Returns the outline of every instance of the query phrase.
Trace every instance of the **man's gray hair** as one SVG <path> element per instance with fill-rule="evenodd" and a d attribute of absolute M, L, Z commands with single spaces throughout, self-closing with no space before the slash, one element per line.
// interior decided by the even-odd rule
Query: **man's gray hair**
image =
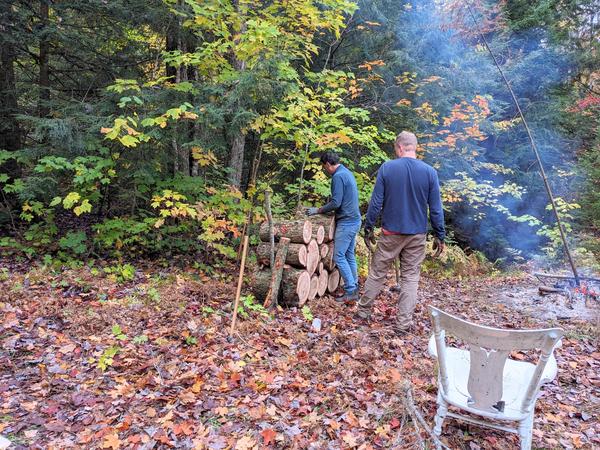
<path fill-rule="evenodd" d="M 395 148 L 401 145 L 404 147 L 411 146 L 416 152 L 417 144 L 417 139 L 416 135 L 411 132 L 403 131 L 397 135 L 395 142 Z"/>

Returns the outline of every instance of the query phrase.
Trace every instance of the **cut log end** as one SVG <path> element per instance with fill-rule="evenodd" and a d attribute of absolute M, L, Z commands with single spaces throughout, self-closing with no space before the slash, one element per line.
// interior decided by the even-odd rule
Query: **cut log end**
<path fill-rule="evenodd" d="M 329 275 L 327 289 L 329 293 L 334 293 L 337 288 L 339 287 L 340 281 L 340 277 L 339 270 L 337 269 L 333 269 Z"/>
<path fill-rule="evenodd" d="M 325 229 L 322 225 L 318 225 L 315 230 L 313 238 L 315 239 L 318 245 L 320 245 L 324 242 L 325 236 Z"/>
<path fill-rule="evenodd" d="M 310 294 L 311 278 L 308 272 L 304 270 L 295 269 L 291 267 L 286 267 L 283 272 L 282 287 L 282 295 L 283 303 L 288 306 L 302 306 L 307 300 Z"/>
<path fill-rule="evenodd" d="M 310 283 L 310 288 L 308 298 L 308 300 L 312 300 L 315 299 L 318 293 L 319 283 L 319 276 L 315 275 L 314 274 L 311 278 Z"/>
<path fill-rule="evenodd" d="M 314 274 L 317 268 L 320 261 L 320 250 L 316 240 L 311 240 L 307 247 L 308 256 L 307 254 L 307 261 L 306 268 L 310 276 Z"/>
<path fill-rule="evenodd" d="M 324 270 L 319 274 L 318 279 L 318 287 L 317 294 L 319 297 L 324 296 L 328 288 L 329 276 L 328 271 Z"/>

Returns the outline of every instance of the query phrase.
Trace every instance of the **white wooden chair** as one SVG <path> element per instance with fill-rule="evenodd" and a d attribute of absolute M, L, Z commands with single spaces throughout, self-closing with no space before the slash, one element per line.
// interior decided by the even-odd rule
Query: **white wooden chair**
<path fill-rule="evenodd" d="M 557 365 L 553 353 L 555 346 L 559 345 L 563 330 L 559 328 L 532 330 L 514 330 L 491 328 L 470 323 L 430 306 L 434 332 L 429 342 L 429 354 L 438 359 L 439 372 L 438 383 L 437 411 L 434 430 L 436 435 L 440 435 L 445 417 L 452 417 L 483 426 L 519 434 L 522 450 L 527 450 L 531 448 L 534 409 L 541 384 L 552 381 L 557 373 Z M 507 358 L 511 351 L 540 349 L 541 353 L 537 364 Z M 446 346 L 446 333 L 459 339 L 468 346 L 468 350 Z M 482 418 L 482 419 L 449 411 L 449 405 Z M 517 422 L 516 428 L 505 426 L 504 422 Z"/>

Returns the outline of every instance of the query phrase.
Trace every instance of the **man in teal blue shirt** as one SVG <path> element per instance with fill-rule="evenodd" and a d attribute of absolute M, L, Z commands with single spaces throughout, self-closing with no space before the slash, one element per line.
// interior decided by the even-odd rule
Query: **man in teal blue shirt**
<path fill-rule="evenodd" d="M 356 238 L 361 226 L 361 218 L 359 209 L 358 192 L 356 181 L 352 173 L 340 163 L 339 156 L 333 152 L 324 152 L 320 159 L 324 170 L 332 176 L 331 187 L 331 201 L 320 208 L 311 208 L 307 209 L 307 215 L 324 214 L 335 210 L 336 228 L 334 242 L 334 261 L 337 266 L 344 281 L 344 294 L 335 300 L 341 302 L 352 302 L 358 300 L 358 278 L 355 254 Z"/>

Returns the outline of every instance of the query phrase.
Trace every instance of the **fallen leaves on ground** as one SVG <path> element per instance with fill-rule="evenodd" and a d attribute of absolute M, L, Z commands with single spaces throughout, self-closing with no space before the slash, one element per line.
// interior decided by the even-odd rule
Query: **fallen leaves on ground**
<path fill-rule="evenodd" d="M 344 449 L 414 448 L 427 434 L 418 435 L 403 407 L 397 383 L 410 378 L 416 404 L 431 424 L 436 410 L 436 363 L 426 356 L 430 325 L 425 306 L 430 304 L 482 324 L 520 328 L 550 325 L 492 302 L 490 293 L 526 282 L 519 278 L 452 280 L 422 279 L 414 333 L 397 338 L 392 331 L 396 294 L 384 291 L 378 300 L 372 325 L 359 325 L 352 321 L 353 310 L 328 298 L 310 302 L 312 314 L 322 320 L 322 330 L 316 333 L 298 310 L 281 310 L 271 320 L 257 317 L 240 321 L 236 336 L 231 341 L 227 335 L 234 283 L 198 280 L 197 272 L 177 270 L 141 273 L 129 284 L 117 285 L 84 269 L 59 273 L 13 268 L 0 287 L 0 339 L 3 351 L 0 357 L 0 432 L 19 446 L 43 448 L 140 448 L 239 449 L 319 448 Z M 544 387 L 535 414 L 534 447 L 592 448 L 600 445 L 599 405 L 600 355 L 594 324 L 573 321 L 559 324 L 567 331 L 561 348 L 556 351 L 559 367 L 559 378 Z M 447 420 L 442 438 L 452 448 L 517 449 L 517 436 Z M 150 285 L 156 288 L 161 298 L 145 296 Z M 114 353 L 103 372 L 98 362 Z"/>

